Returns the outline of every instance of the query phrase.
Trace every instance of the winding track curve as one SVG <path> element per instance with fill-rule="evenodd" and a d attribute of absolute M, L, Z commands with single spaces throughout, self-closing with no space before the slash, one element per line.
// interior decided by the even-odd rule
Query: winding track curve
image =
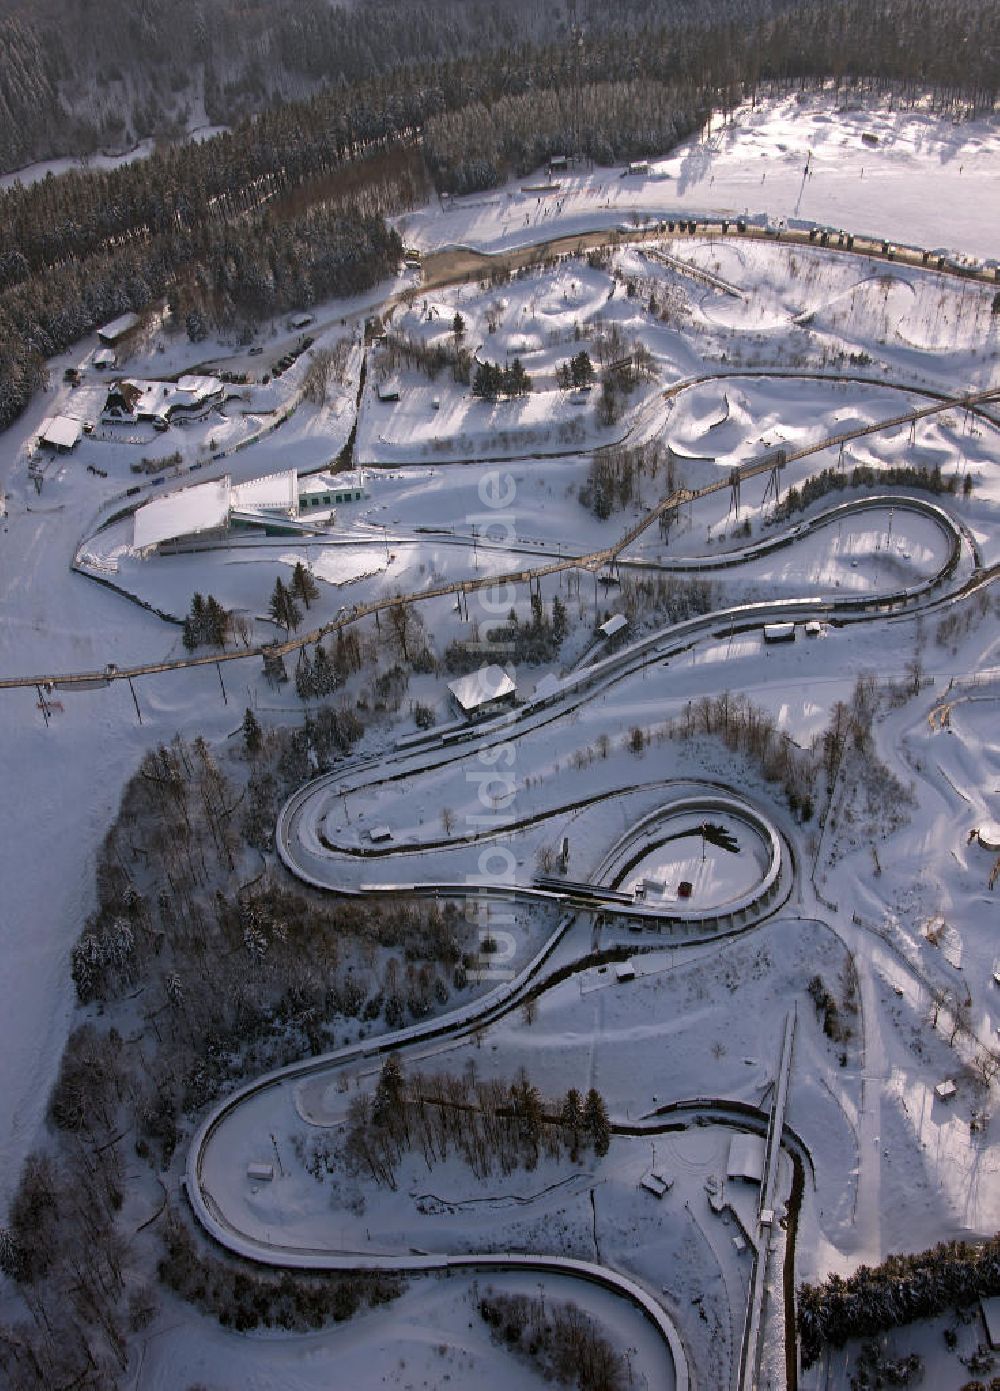
<path fill-rule="evenodd" d="M 245 1100 L 290 1080 L 357 1058 L 366 1058 L 436 1037 L 466 1032 L 515 1007 L 519 998 L 536 979 L 572 919 L 567 916 L 515 981 L 499 987 L 481 1000 L 449 1016 L 317 1059 L 309 1059 L 255 1080 L 213 1108 L 196 1133 L 187 1157 L 186 1188 L 190 1203 L 202 1226 L 226 1248 L 267 1264 L 326 1269 L 421 1271 L 467 1268 L 490 1269 L 503 1268 L 562 1273 L 597 1282 L 631 1300 L 656 1327 L 673 1362 L 678 1387 L 688 1387 L 688 1370 L 678 1332 L 660 1303 L 639 1282 L 593 1263 L 527 1253 L 450 1256 L 411 1255 L 392 1258 L 291 1248 L 278 1243 L 262 1243 L 235 1229 L 203 1184 L 205 1150 L 224 1119 Z M 940 572 L 916 588 L 921 596 L 936 587 L 957 567 L 963 534 L 944 509 L 923 499 L 903 499 L 893 496 L 892 506 L 911 504 L 923 514 L 932 516 L 951 538 L 948 559 Z M 762 622 L 761 608 L 772 613 L 776 605 L 747 605 L 697 621 L 703 633 L 737 615 Z M 857 601 L 847 607 L 882 615 L 895 604 L 911 604 L 915 595 L 909 590 L 904 594 Z M 672 627 L 627 654 L 626 666 L 644 661 L 651 647 L 678 631 Z M 316 791 L 313 782 L 286 803 L 279 826 L 278 847 L 287 847 L 287 810 L 302 794 Z M 827 510 L 824 521 L 846 509 L 885 505 L 885 499 L 868 498 Z M 718 1108 L 720 1119 L 732 1110 L 730 1103 L 710 1101 L 686 1104 L 690 1107 Z M 643 1130 L 678 1123 L 651 1117 L 641 1125 Z M 815 601 L 790 601 L 778 605 L 780 613 L 789 613 L 789 603 L 816 607 Z M 799 1141 L 794 1150 L 799 1163 L 803 1147 Z M 494 736 L 505 737 L 507 729 L 493 730 Z M 841 607 L 846 601 L 823 601 Z"/>

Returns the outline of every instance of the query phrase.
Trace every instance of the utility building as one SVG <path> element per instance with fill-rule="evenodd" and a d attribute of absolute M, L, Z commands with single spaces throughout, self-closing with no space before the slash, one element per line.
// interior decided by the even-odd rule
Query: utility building
<path fill-rule="evenodd" d="M 516 684 L 510 674 L 497 665 L 493 664 L 484 667 L 449 684 L 448 689 L 460 713 L 470 720 L 482 718 L 513 705 L 516 695 Z"/>
<path fill-rule="evenodd" d="M 133 312 L 127 312 L 97 330 L 97 336 L 103 345 L 113 347 L 122 341 L 137 328 L 140 322 L 139 315 Z"/>
<path fill-rule="evenodd" d="M 66 416 L 56 416 L 43 421 L 38 437 L 39 443 L 58 452 L 67 453 L 73 449 L 79 440 L 82 430 L 82 423 L 77 419 Z"/>

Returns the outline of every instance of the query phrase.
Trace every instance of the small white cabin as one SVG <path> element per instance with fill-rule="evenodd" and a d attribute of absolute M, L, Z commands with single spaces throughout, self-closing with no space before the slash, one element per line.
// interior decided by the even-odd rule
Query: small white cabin
<path fill-rule="evenodd" d="M 274 1174 L 273 1164 L 261 1162 L 251 1162 L 247 1168 L 247 1178 L 254 1182 L 269 1182 L 273 1180 Z"/>
<path fill-rule="evenodd" d="M 777 643 L 795 641 L 795 624 L 791 622 L 777 622 L 764 625 L 763 634 L 765 643 Z"/>

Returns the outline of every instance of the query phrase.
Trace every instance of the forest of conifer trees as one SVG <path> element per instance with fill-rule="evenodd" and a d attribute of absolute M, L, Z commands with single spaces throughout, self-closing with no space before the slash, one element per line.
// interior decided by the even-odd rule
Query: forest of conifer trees
<path fill-rule="evenodd" d="M 255 91 L 254 118 L 240 117 L 247 104 L 226 98 L 219 72 L 237 71 L 261 20 L 208 3 L 169 7 L 151 0 L 138 16 L 112 0 L 101 8 L 70 9 L 55 37 L 46 6 L 0 20 L 0 167 L 45 154 L 81 152 L 107 142 L 62 100 L 88 66 L 104 74 L 96 88 L 152 70 L 181 97 L 198 74 L 210 118 L 235 122 L 229 131 L 200 143 L 162 143 L 150 157 L 108 172 L 78 170 L 0 192 L 0 429 L 12 423 L 45 379 L 45 361 L 118 313 L 168 301 L 181 320 L 238 331 L 271 314 L 368 288 L 397 264 L 401 245 L 382 219 L 426 197 L 432 179 L 439 189 L 466 193 L 528 171 L 556 151 L 573 150 L 601 164 L 666 152 L 698 126 L 712 106 L 727 108 L 779 85 L 891 86 L 899 103 L 931 96 L 943 110 L 993 109 L 1000 47 L 1000 12 L 984 0 L 957 0 L 949 7 L 911 0 L 788 6 L 756 0 L 701 10 L 683 3 L 655 6 L 627 0 L 610 20 L 595 4 L 579 4 L 584 44 L 570 42 L 565 12 L 540 16 L 519 0 L 505 6 L 373 4 L 356 13 L 313 3 L 277 6 L 240 82 Z M 149 130 L 133 117 L 132 137 Z M 306 89 L 301 100 L 275 100 Z M 263 73 L 255 89 L 247 72 Z"/>

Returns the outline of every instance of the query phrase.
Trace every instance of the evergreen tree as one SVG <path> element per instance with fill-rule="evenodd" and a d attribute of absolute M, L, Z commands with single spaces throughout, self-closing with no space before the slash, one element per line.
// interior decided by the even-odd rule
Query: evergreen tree
<path fill-rule="evenodd" d="M 312 698 L 316 693 L 314 684 L 312 664 L 304 647 L 299 653 L 295 674 L 295 680 L 296 692 L 300 699 L 305 700 Z"/>
<path fill-rule="evenodd" d="M 321 698 L 331 693 L 336 688 L 337 680 L 333 665 L 324 647 L 318 643 L 315 648 L 312 674 L 313 688 L 316 696 Z"/>
<path fill-rule="evenodd" d="M 193 343 L 201 341 L 206 337 L 207 330 L 202 312 L 197 308 L 192 308 L 186 315 L 185 324 L 189 339 Z"/>
<path fill-rule="evenodd" d="M 500 367 L 492 363 L 484 362 L 478 366 L 473 380 L 472 391 L 474 396 L 484 400 L 495 401 L 504 389 L 505 372 Z"/>
<path fill-rule="evenodd" d="M 579 1154 L 580 1135 L 583 1128 L 583 1110 L 579 1091 L 575 1088 L 571 1088 L 567 1093 L 560 1115 L 560 1122 L 564 1129 L 569 1132 L 570 1150 L 571 1161 L 576 1162 Z"/>
<path fill-rule="evenodd" d="M 295 601 L 294 597 L 279 576 L 276 580 L 269 606 L 269 612 L 274 621 L 287 630 L 296 629 L 301 619 L 301 611 Z"/>
<path fill-rule="evenodd" d="M 456 311 L 453 321 L 452 326 L 453 333 L 456 340 L 461 340 L 465 332 L 465 322 L 461 314 Z"/>
<path fill-rule="evenodd" d="M 406 1091 L 404 1074 L 396 1056 L 391 1053 L 384 1062 L 375 1090 L 372 1107 L 372 1119 L 374 1124 L 395 1138 L 409 1139 L 409 1120 L 406 1101 Z"/>
<path fill-rule="evenodd" d="M 567 608 L 557 593 L 552 600 L 552 624 L 553 638 L 557 644 L 561 644 L 568 632 L 569 623 Z"/>
<path fill-rule="evenodd" d="M 584 349 L 571 360 L 570 368 L 573 385 L 579 387 L 590 384 L 594 380 L 595 372 L 589 353 Z"/>
<path fill-rule="evenodd" d="M 188 651 L 193 650 L 201 644 L 224 646 L 228 632 L 230 617 L 229 612 L 210 594 L 206 600 L 199 593 L 195 593 L 192 599 L 191 608 L 184 622 L 182 640 Z"/>
<path fill-rule="evenodd" d="M 263 736 L 261 727 L 252 709 L 247 706 L 242 726 L 245 751 L 250 757 L 256 757 L 261 751 L 263 744 Z"/>
<path fill-rule="evenodd" d="M 214 596 L 209 595 L 205 605 L 204 626 L 206 641 L 213 645 L 220 646 L 225 645 L 229 622 L 229 614 Z"/>
<path fill-rule="evenodd" d="M 540 1095 L 537 1089 L 523 1073 L 519 1081 L 512 1085 L 510 1094 L 513 1111 L 517 1119 L 521 1137 L 529 1149 L 528 1167 L 533 1167 L 537 1160 L 541 1139 L 541 1132 L 544 1116 Z"/>
<path fill-rule="evenodd" d="M 592 1088 L 588 1091 L 584 1107 L 583 1118 L 584 1128 L 592 1143 L 595 1154 L 600 1157 L 608 1152 L 610 1142 L 611 1130 L 605 1102 L 596 1089 Z"/>
<path fill-rule="evenodd" d="M 526 372 L 519 357 L 515 357 L 512 363 L 502 374 L 502 389 L 505 394 L 515 397 L 530 393 L 532 386 L 531 379 Z"/>
<path fill-rule="evenodd" d="M 303 602 L 307 610 L 311 607 L 311 602 L 319 597 L 319 589 L 311 573 L 301 561 L 297 561 L 295 565 L 290 588 L 292 593 Z"/>

